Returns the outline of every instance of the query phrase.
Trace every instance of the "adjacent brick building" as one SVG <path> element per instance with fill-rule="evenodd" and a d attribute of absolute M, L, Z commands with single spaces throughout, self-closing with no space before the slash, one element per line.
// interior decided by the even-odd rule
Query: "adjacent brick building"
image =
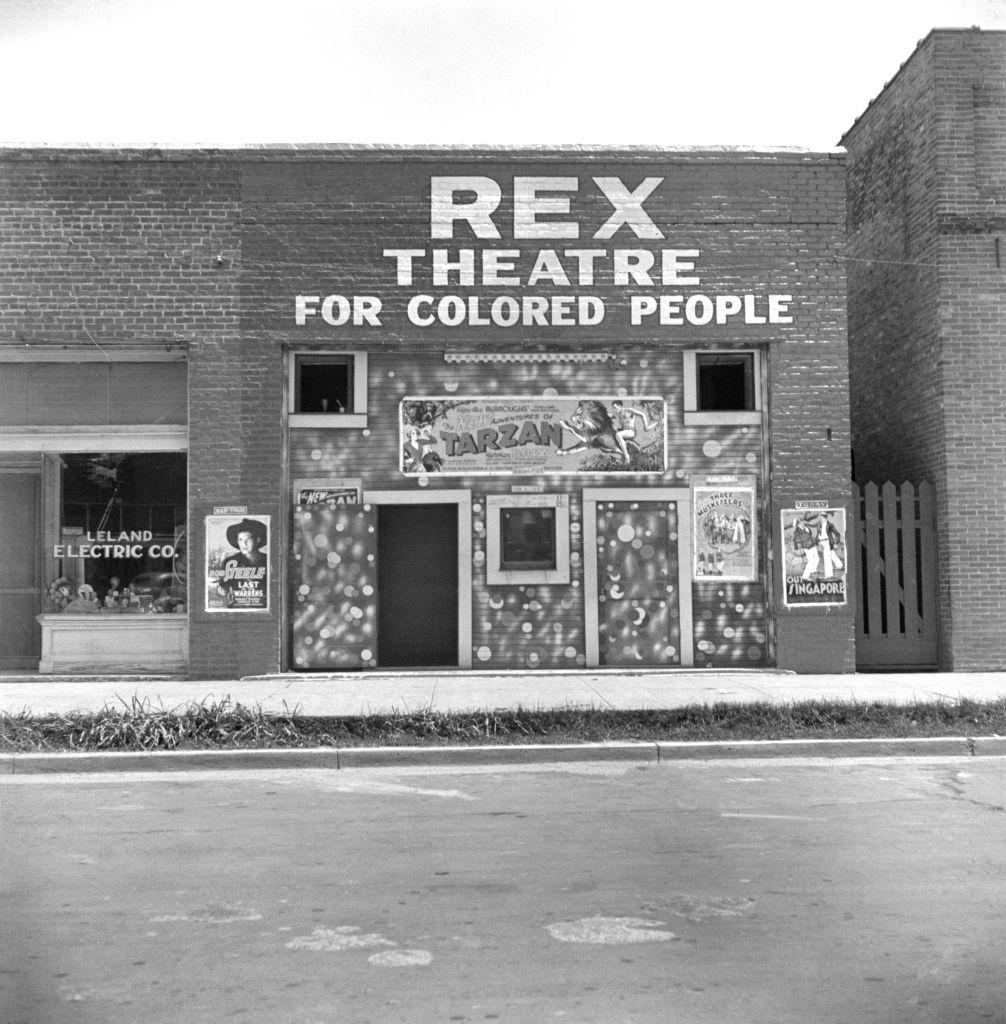
<path fill-rule="evenodd" d="M 15 670 L 42 662 L 43 671 L 173 670 L 200 677 L 381 668 L 760 667 L 852 672 L 855 661 L 845 544 L 850 448 L 845 307 L 844 163 L 840 153 L 655 150 L 444 150 L 301 147 L 220 151 L 5 150 L 0 162 L 0 661 Z"/>
<path fill-rule="evenodd" d="M 1006 666 L 1006 597 L 1002 589 L 1001 526 L 1006 467 L 1006 245 L 1006 33 L 971 30 L 933 30 L 841 140 L 848 151 L 848 254 L 850 375 L 855 474 L 858 481 L 930 481 L 936 488 L 940 558 L 940 663 L 945 669 L 1000 669 Z"/>

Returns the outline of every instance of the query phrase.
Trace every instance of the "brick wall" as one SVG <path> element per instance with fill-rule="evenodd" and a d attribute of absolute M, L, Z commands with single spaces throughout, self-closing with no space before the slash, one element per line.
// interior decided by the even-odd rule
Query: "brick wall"
<path fill-rule="evenodd" d="M 282 576 L 290 546 L 289 485 L 304 455 L 295 444 L 285 451 L 283 351 L 286 346 L 366 348 L 381 369 L 418 347 L 613 347 L 634 360 L 668 352 L 673 368 L 684 346 L 764 346 L 769 383 L 767 452 L 754 431 L 724 441 L 722 427 L 682 435 L 682 458 L 663 482 L 679 486 L 694 474 L 724 470 L 703 453 L 716 450 L 755 468 L 768 522 L 763 524 L 764 582 L 744 590 L 780 666 L 811 671 L 854 667 L 851 610 L 785 612 L 780 605 L 778 510 L 804 498 L 845 504 L 848 490 L 848 424 L 841 229 L 843 219 L 842 160 L 836 156 L 798 153 L 552 153 L 313 151 L 289 149 L 222 153 L 4 152 L 0 162 L 0 346 L 186 347 L 189 361 L 190 653 L 192 676 L 224 677 L 274 671 L 282 667 L 289 609 Z M 626 292 L 669 290 L 617 287 L 606 269 L 591 289 L 608 303 L 608 318 L 600 327 L 417 328 L 402 317 L 406 294 L 431 288 L 423 279 L 410 289 L 398 287 L 384 248 L 430 248 L 428 187 L 434 173 L 512 175 L 619 175 L 632 186 L 648 174 L 666 182 L 646 209 L 670 234 L 660 245 L 701 250 L 701 292 L 793 294 L 794 324 L 628 327 Z M 243 616 L 202 611 L 203 518 L 219 505 L 246 505 L 250 514 L 273 516 L 270 612 Z M 381 328 L 295 327 L 292 302 L 297 294 L 381 294 L 388 315 Z M 617 373 L 630 392 L 652 382 L 675 400 L 681 377 L 656 381 L 657 360 L 646 374 L 630 361 Z M 572 216 L 596 227 L 611 210 L 587 190 L 572 202 Z M 694 598 L 711 622 L 720 619 L 725 595 L 701 592 Z M 643 245 L 624 229 L 601 248 Z M 500 224 L 513 215 L 509 199 L 499 207 Z M 537 240 L 526 245 L 534 252 L 551 244 Z M 715 635 L 704 618 L 702 640 Z"/>
<path fill-rule="evenodd" d="M 841 157 L 804 154 L 629 156 L 549 154 L 507 160 L 487 152 L 447 161 L 442 154 L 327 161 L 301 155 L 246 164 L 243 179 L 246 273 L 243 283 L 246 335 L 256 329 L 275 343 L 387 350 L 398 374 L 416 374 L 416 346 L 511 348 L 544 344 L 642 349 L 630 358 L 630 370 L 645 354 L 699 345 L 764 345 L 767 350 L 770 499 L 763 507 L 765 536 L 779 548 L 779 511 L 798 500 L 819 499 L 848 508 L 850 468 L 843 228 L 845 219 L 844 168 Z M 734 323 L 720 327 L 626 327 L 626 293 L 603 271 L 589 292 L 603 296 L 609 315 L 597 328 L 417 328 L 406 321 L 404 310 L 408 294 L 435 290 L 419 264 L 413 286 L 396 289 L 392 264 L 381 255 L 385 248 L 429 248 L 428 180 L 431 173 L 492 175 L 504 184 L 498 222 L 505 225 L 513 215 L 505 187 L 515 174 L 573 176 L 585 183 L 593 175 L 616 175 L 634 183 L 649 175 L 663 177 L 667 184 L 646 205 L 658 224 L 671 225 L 665 245 L 700 249 L 702 286 L 691 291 L 792 293 L 795 323 L 767 328 Z M 764 612 L 779 666 L 805 671 L 854 670 L 852 608 L 786 610 L 781 606 L 781 559 L 768 562 L 765 575 L 770 595 Z M 299 328 L 293 325 L 292 294 L 377 293 L 386 300 L 382 328 L 329 327 L 315 318 Z M 334 456 L 333 468 L 349 476 L 381 472 L 380 433 L 373 433 L 364 465 L 357 451 Z M 680 442 L 687 482 L 701 472 L 718 472 L 702 454 L 705 441 L 717 441 L 715 429 Z M 737 603 L 704 591 L 695 595 L 697 614 L 707 614 L 702 623 Z M 308 469 L 301 452 L 328 452 L 325 442 L 303 438 L 290 449 L 293 466 Z M 595 197 L 578 197 L 571 203 L 571 217 L 599 223 Z M 375 411 L 387 417 L 396 402 L 381 399 L 380 359 L 372 354 Z M 653 388 L 655 361 L 648 372 L 624 373 L 624 382 L 640 393 Z M 676 368 L 654 386 L 672 398 L 680 383 Z M 759 444 L 754 444 L 761 498 L 766 497 Z M 763 607 L 761 593 L 745 595 L 744 608 Z M 729 663 L 740 643 L 724 647 L 720 663 Z M 540 240 L 513 247 L 535 251 L 550 244 Z M 470 238 L 438 245 L 482 247 Z M 442 365 L 424 378 L 433 382 L 444 376 Z M 525 254 L 517 267 L 525 277 L 530 267 Z M 520 393 L 538 382 L 520 381 Z M 438 291 L 465 292 L 458 286 Z"/>
<path fill-rule="evenodd" d="M 853 442 L 857 480 L 930 480 L 936 487 L 940 561 L 940 652 L 944 668 L 997 669 L 1006 664 L 1006 613 L 998 597 L 997 521 L 1006 446 L 1006 420 L 1000 412 L 1006 370 L 1001 345 L 1006 317 L 1006 272 L 996 258 L 996 239 L 1006 233 L 1006 33 L 938 30 L 930 34 L 843 139 L 849 151 L 849 300 Z"/>

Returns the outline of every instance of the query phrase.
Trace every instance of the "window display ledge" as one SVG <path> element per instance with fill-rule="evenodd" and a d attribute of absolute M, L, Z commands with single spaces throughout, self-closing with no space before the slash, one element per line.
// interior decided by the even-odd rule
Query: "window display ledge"
<path fill-rule="evenodd" d="M 81 672 L 85 673 L 120 672 L 183 672 L 188 667 L 188 618 L 181 614 L 116 615 L 76 614 L 63 612 L 37 615 L 42 631 L 42 647 L 39 673 Z"/>

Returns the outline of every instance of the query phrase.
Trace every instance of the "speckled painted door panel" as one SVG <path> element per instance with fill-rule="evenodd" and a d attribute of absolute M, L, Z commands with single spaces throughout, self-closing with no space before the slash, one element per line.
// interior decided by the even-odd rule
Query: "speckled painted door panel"
<path fill-rule="evenodd" d="M 681 635 L 678 580 L 677 506 L 674 502 L 614 501 L 597 503 L 599 661 L 604 665 L 658 665 L 681 664 Z"/>
<path fill-rule="evenodd" d="M 294 594 L 292 659 L 295 670 L 314 671 L 350 668 L 373 667 L 376 663 L 377 617 L 376 566 L 376 508 L 364 505 L 295 511 L 294 520 L 294 560 L 299 566 L 299 579 Z"/>

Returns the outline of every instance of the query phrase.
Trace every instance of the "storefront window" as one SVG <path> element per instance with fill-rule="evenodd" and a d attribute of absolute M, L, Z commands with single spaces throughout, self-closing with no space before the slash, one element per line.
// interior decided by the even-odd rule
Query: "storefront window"
<path fill-rule="evenodd" d="M 56 576 L 49 588 L 49 611 L 137 613 L 142 612 L 185 613 L 187 602 L 186 557 L 186 454 L 173 453 L 105 453 L 67 454 L 60 456 L 61 486 L 59 534 L 52 552 Z"/>

